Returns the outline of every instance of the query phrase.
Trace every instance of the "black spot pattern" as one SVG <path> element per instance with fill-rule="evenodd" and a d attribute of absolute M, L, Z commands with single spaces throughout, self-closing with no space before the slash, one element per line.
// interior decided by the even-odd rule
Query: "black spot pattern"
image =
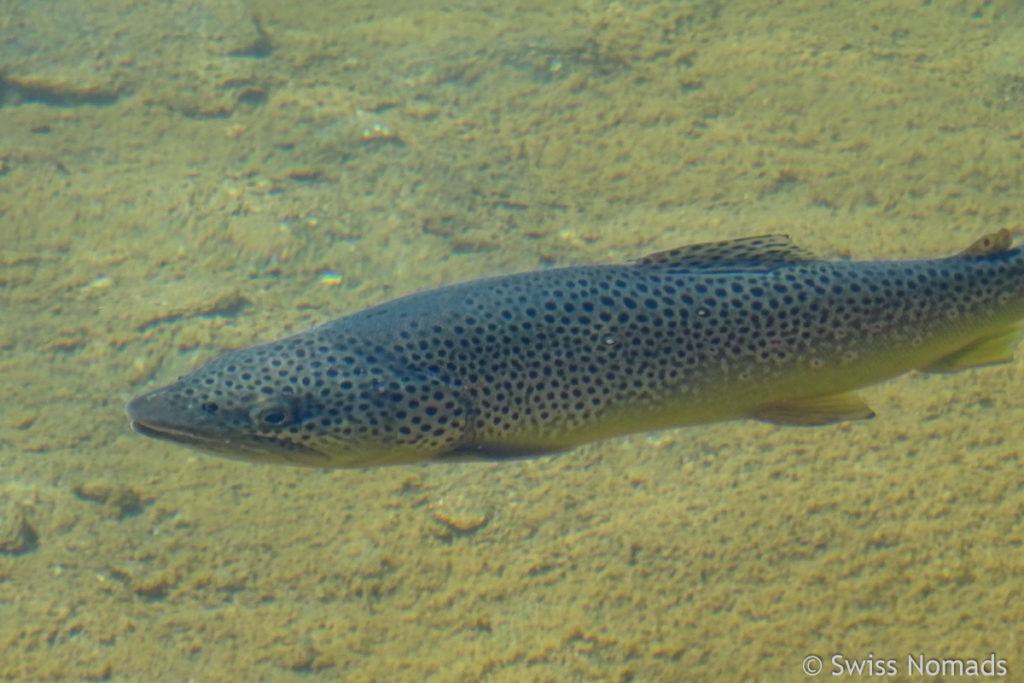
<path fill-rule="evenodd" d="M 212 423 L 238 435 L 253 435 L 264 449 L 279 442 L 331 455 L 402 460 L 406 453 L 438 452 L 451 449 L 463 435 L 469 411 L 457 392 L 435 374 L 409 365 L 382 345 L 361 340 L 346 345 L 323 327 L 273 343 L 227 353 L 175 384 L 177 409 L 198 412 L 195 424 Z"/>
<path fill-rule="evenodd" d="M 665 402 L 698 402 L 720 387 L 743 383 L 753 388 L 768 385 L 787 373 L 856 362 L 867 349 L 912 347 L 930 336 L 951 333 L 1024 308 L 1024 260 L 1017 249 L 978 258 L 959 257 L 917 262 L 853 262 L 779 258 L 765 268 L 727 267 L 663 255 L 633 265 L 572 267 L 480 280 L 415 294 L 338 320 L 278 342 L 226 354 L 169 388 L 178 409 L 223 429 L 329 454 L 333 467 L 417 459 L 507 443 L 511 454 L 523 443 L 561 445 L 597 422 L 614 419 L 622 411 L 656 410 Z"/>

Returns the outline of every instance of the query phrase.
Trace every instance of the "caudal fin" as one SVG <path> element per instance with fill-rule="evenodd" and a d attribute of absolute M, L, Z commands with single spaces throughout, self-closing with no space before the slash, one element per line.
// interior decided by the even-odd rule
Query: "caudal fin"
<path fill-rule="evenodd" d="M 1012 361 L 1015 348 L 1024 332 L 1021 321 L 974 339 L 964 347 L 920 369 L 925 372 L 942 373 L 958 372 L 965 369 L 1008 362 Z"/>

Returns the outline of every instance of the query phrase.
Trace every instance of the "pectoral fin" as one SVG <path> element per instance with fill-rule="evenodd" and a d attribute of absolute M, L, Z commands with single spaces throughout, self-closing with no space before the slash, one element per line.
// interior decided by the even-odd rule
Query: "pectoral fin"
<path fill-rule="evenodd" d="M 780 401 L 760 407 L 751 417 L 758 420 L 780 425 L 807 426 L 817 426 L 852 420 L 867 419 L 874 417 L 875 413 L 863 400 L 853 393 L 836 394 Z"/>
<path fill-rule="evenodd" d="M 969 368 L 1008 362 L 1013 359 L 1014 348 L 1020 340 L 1022 330 L 1018 324 L 997 331 L 974 340 L 965 346 L 921 369 L 926 372 L 943 373 L 955 372 Z"/>
<path fill-rule="evenodd" d="M 571 449 L 563 446 L 554 446 L 548 447 L 536 446 L 496 445 L 480 444 L 482 445 L 467 445 L 433 456 L 433 460 L 445 462 L 476 461 L 501 461 L 525 459 L 559 454 Z"/>

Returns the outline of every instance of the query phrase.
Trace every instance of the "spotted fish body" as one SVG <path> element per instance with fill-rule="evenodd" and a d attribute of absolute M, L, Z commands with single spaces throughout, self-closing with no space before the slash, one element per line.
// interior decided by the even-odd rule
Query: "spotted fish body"
<path fill-rule="evenodd" d="M 912 370 L 949 371 L 1009 360 L 1024 311 L 1024 255 L 1005 230 L 983 238 L 958 255 L 938 260 L 864 262 L 819 260 L 776 235 L 685 247 L 624 264 L 570 267 L 478 280 L 418 293 L 344 317 L 280 341 L 229 352 L 166 387 L 132 400 L 126 407 L 135 431 L 230 457 L 326 467 L 354 467 L 418 461 L 540 455 L 619 434 L 737 418 L 753 418 L 781 424 L 812 425 L 873 416 L 872 411 L 850 391 Z"/>

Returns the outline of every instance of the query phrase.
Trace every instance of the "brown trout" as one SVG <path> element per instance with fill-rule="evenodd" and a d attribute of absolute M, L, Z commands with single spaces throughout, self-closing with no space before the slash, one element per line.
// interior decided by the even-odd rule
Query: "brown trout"
<path fill-rule="evenodd" d="M 947 372 L 1010 360 L 1024 314 L 1024 256 L 1005 229 L 982 238 L 955 256 L 931 260 L 861 262 L 817 259 L 778 234 L 682 247 L 623 264 L 575 266 L 482 279 L 413 294 L 339 319 L 279 341 L 227 353 L 169 385 L 132 400 L 126 408 L 135 432 L 229 457 L 332 468 L 460 459 L 495 459 L 549 454 L 615 435 L 746 417 L 783 425 L 817 425 L 873 417 L 873 411 L 851 391 L 913 370 Z"/>

